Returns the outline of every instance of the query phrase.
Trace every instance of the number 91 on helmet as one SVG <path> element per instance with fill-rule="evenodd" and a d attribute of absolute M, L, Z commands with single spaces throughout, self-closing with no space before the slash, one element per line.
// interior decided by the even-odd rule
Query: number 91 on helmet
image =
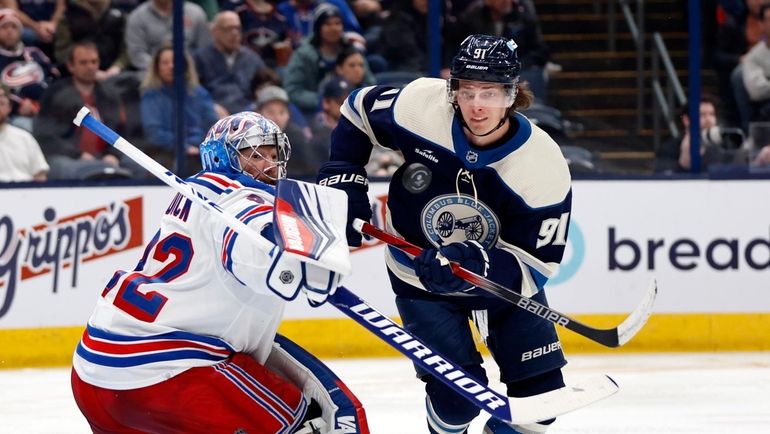
<path fill-rule="evenodd" d="M 286 165 L 291 155 L 291 147 L 287 137 L 274 122 L 255 112 L 240 112 L 221 119 L 210 128 L 204 140 L 200 145 L 201 162 L 204 170 L 228 174 L 244 174 L 262 182 L 273 184 L 278 180 L 286 177 Z"/>
<path fill-rule="evenodd" d="M 513 40 L 494 36 L 477 34 L 469 36 L 461 43 L 458 52 L 452 61 L 449 79 L 447 83 L 447 94 L 450 103 L 454 105 L 460 103 L 481 105 L 488 107 L 510 107 L 515 102 L 517 86 L 521 69 L 521 64 L 518 58 L 517 45 Z M 469 84 L 462 87 L 461 83 Z"/>

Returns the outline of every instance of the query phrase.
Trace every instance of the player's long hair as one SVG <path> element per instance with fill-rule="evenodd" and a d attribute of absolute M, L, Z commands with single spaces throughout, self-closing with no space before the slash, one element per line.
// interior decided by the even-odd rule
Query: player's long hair
<path fill-rule="evenodd" d="M 528 82 L 524 81 L 519 81 L 517 84 L 517 94 L 512 108 L 511 115 L 515 111 L 525 110 L 531 106 L 534 102 L 535 98 L 533 92 L 529 89 Z"/>

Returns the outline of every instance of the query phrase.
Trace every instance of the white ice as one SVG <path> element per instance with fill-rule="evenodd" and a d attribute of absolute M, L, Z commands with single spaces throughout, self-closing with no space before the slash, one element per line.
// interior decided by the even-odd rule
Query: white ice
<path fill-rule="evenodd" d="M 547 433 L 551 434 L 566 433 L 723 433 L 756 434 L 770 432 L 770 352 L 757 353 L 659 354 L 634 355 L 614 354 L 572 356 L 564 374 L 568 383 L 591 375 L 609 374 L 620 384 L 620 392 L 606 400 L 559 418 Z M 421 383 L 415 379 L 410 362 L 403 358 L 386 359 L 326 360 L 328 364 L 363 402 L 372 434 L 426 434 Z M 88 427 L 71 398 L 68 369 L 48 369 L 0 370 L 0 433 L 42 433 L 61 434 L 89 432 Z M 471 426 L 470 434 L 479 434 L 485 419 L 482 414 Z M 494 365 L 485 363 L 491 380 L 497 377 Z"/>

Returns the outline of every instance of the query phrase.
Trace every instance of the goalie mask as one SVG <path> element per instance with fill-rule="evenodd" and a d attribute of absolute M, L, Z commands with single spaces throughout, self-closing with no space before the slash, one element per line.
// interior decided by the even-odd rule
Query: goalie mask
<path fill-rule="evenodd" d="M 516 99 L 516 88 L 521 70 L 521 65 L 517 51 L 518 47 L 512 39 L 500 38 L 495 36 L 481 35 L 470 35 L 460 45 L 460 49 L 452 61 L 452 67 L 447 84 L 447 95 L 451 104 L 457 105 L 458 98 L 479 98 L 488 107 L 510 107 Z M 502 91 L 497 94 L 487 94 L 471 95 L 460 93 L 460 84 L 462 80 L 502 85 Z"/>
<path fill-rule="evenodd" d="M 256 179 L 265 178 L 273 183 L 279 179 L 286 177 L 286 164 L 290 157 L 291 147 L 287 137 L 274 122 L 255 112 L 241 112 L 226 117 L 220 120 L 211 127 L 200 147 L 201 162 L 204 170 L 223 173 L 238 174 L 245 174 Z M 252 173 L 242 166 L 238 156 L 243 157 L 247 165 L 261 173 Z M 266 147 L 275 147 L 275 156 L 272 149 Z M 260 163 L 264 160 L 267 164 L 249 164 Z"/>

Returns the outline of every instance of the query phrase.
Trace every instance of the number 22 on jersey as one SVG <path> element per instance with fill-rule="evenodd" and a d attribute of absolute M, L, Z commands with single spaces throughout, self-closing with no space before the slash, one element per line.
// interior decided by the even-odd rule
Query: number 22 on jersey
<path fill-rule="evenodd" d="M 156 243 L 157 237 L 151 241 L 133 272 L 129 273 L 122 282 L 116 295 L 113 304 L 128 314 L 142 321 L 153 322 L 157 317 L 167 300 L 165 296 L 156 291 L 140 292 L 142 285 L 150 283 L 169 283 L 188 271 L 194 253 L 191 238 L 178 233 L 173 233 Z M 169 262 L 156 273 L 149 276 L 145 270 L 148 258 L 161 263 Z M 117 272 L 102 292 L 102 297 L 106 296 L 114 287 L 118 280 L 126 272 Z"/>

